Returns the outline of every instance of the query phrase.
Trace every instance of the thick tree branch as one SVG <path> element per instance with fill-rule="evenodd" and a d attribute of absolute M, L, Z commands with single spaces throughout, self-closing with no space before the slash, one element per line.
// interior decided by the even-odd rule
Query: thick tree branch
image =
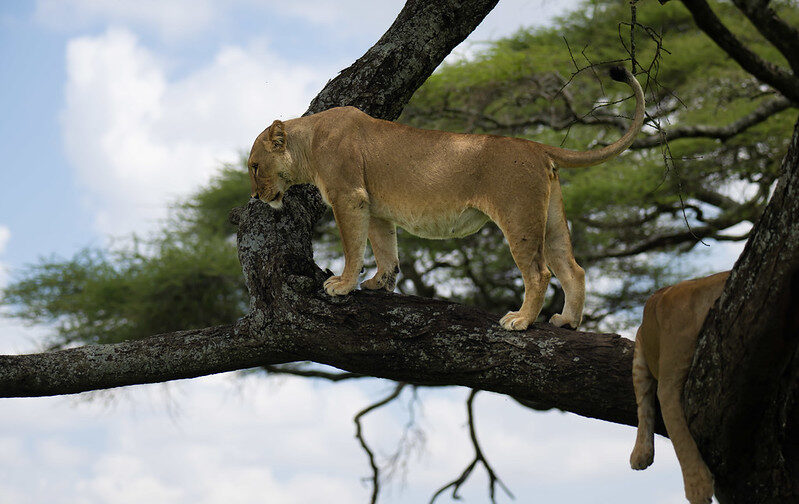
<path fill-rule="evenodd" d="M 18 397 L 68 394 L 135 384 L 153 383 L 184 378 L 189 378 L 257 366 L 294 360 L 291 355 L 283 353 L 260 340 L 250 337 L 248 329 L 239 324 L 165 334 L 149 338 L 110 345 L 92 345 L 71 349 L 37 354 L 0 356 L 0 397 Z"/>
<path fill-rule="evenodd" d="M 327 275 L 313 264 L 310 246 L 311 218 L 301 218 L 289 225 L 270 206 L 254 201 L 235 214 L 239 227 L 239 253 L 253 302 L 251 314 L 235 326 L 185 332 L 115 345 L 92 346 L 52 353 L 0 357 L 0 396 L 31 396 L 70 393 L 107 387 L 182 378 L 243 368 L 299 361 L 315 361 L 352 372 L 417 384 L 458 385 L 503 393 L 540 405 L 546 405 L 605 420 L 633 425 L 637 422 L 630 374 L 632 342 L 616 335 L 576 332 L 543 324 L 523 333 L 506 332 L 497 324 L 498 316 L 454 303 L 395 294 L 358 291 L 340 299 L 325 295 L 320 285 Z M 288 212 L 302 214 L 297 196 L 290 193 L 284 200 Z M 290 244 L 308 243 L 307 247 Z"/>
<path fill-rule="evenodd" d="M 767 2 L 748 0 L 733 0 L 734 4 L 741 10 L 760 33 L 765 38 L 781 52 L 788 62 L 795 74 L 799 74 L 799 31 L 777 16 L 776 12 L 768 6 Z"/>
<path fill-rule="evenodd" d="M 712 40 L 744 69 L 762 81 L 776 89 L 794 103 L 799 103 L 799 78 L 785 69 L 775 64 L 765 60 L 745 46 L 717 17 L 705 0 L 682 0 L 682 2 L 690 12 L 697 26 L 707 34 Z"/>

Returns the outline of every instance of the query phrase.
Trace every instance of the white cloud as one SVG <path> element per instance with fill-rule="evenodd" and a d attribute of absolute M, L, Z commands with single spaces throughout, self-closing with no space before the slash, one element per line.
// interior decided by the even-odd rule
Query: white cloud
<path fill-rule="evenodd" d="M 369 489 L 360 479 L 369 475 L 368 461 L 353 437 L 352 414 L 386 394 L 391 385 L 377 381 L 330 384 L 301 379 L 267 380 L 260 376 L 241 377 L 228 374 L 173 383 L 169 388 L 169 402 L 177 402 L 181 411 L 176 415 L 164 404 L 163 387 L 145 386 L 114 391 L 118 399 L 110 408 L 104 401 L 80 402 L 65 398 L 3 399 L 4 414 L 0 418 L 0 469 L 6 477 L 0 483 L 0 495 L 9 504 L 37 503 L 126 504 L 130 502 L 155 502 L 215 504 L 243 503 L 255 500 L 285 504 L 324 502 L 346 504 L 368 500 Z M 536 413 L 519 406 L 505 397 L 483 392 L 475 402 L 478 436 L 493 467 L 521 500 L 600 502 L 612 500 L 621 504 L 639 502 L 643 495 L 655 502 L 680 490 L 681 481 L 671 446 L 658 440 L 656 466 L 642 473 L 629 470 L 627 459 L 635 437 L 634 429 L 558 413 Z M 406 486 L 384 482 L 381 503 L 426 502 L 437 488 L 458 475 L 473 457 L 465 422 L 464 389 L 422 390 L 423 408 L 416 413 L 427 434 L 426 450 L 420 459 L 411 459 Z M 394 405 L 370 414 L 364 421 L 366 436 L 379 459 L 393 451 L 406 417 L 402 407 Z M 467 502 L 485 502 L 484 472 L 480 467 L 462 491 Z"/>
<path fill-rule="evenodd" d="M 97 212 L 96 227 L 102 232 L 116 235 L 150 229 L 174 200 L 206 182 L 224 161 L 235 162 L 241 149 L 248 149 L 256 135 L 275 118 L 291 118 L 301 114 L 316 91 L 322 86 L 330 71 L 291 65 L 273 54 L 262 44 L 246 48 L 229 47 L 219 50 L 215 58 L 206 65 L 180 78 L 169 78 L 165 63 L 144 47 L 129 30 L 116 28 L 95 37 L 83 37 L 70 40 L 67 49 L 66 107 L 62 114 L 63 132 L 67 155 L 88 195 L 88 205 Z"/>
<path fill-rule="evenodd" d="M 155 29 L 162 37 L 173 39 L 196 34 L 208 29 L 212 22 L 218 17 L 220 4 L 209 0 L 147 0 L 125 1 L 90 0 L 37 0 L 35 18 L 46 25 L 57 29 L 80 30 L 96 23 L 107 24 L 128 24 L 139 27 Z"/>

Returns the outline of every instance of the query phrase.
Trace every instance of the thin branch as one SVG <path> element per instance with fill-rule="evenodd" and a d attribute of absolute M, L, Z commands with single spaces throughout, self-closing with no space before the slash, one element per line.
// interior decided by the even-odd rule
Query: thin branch
<path fill-rule="evenodd" d="M 766 101 L 749 114 L 725 126 L 714 126 L 702 125 L 682 126 L 644 137 L 637 138 L 630 149 L 650 148 L 659 145 L 663 140 L 667 142 L 684 138 L 709 138 L 724 141 L 737 135 L 756 125 L 765 121 L 775 114 L 795 106 L 791 101 L 784 97 L 779 97 Z"/>
<path fill-rule="evenodd" d="M 407 384 L 401 382 L 396 384 L 394 390 L 387 396 L 381 400 L 374 403 L 357 413 L 354 418 L 354 422 L 356 426 L 356 432 L 355 436 L 358 440 L 362 448 L 368 456 L 370 465 L 372 470 L 372 491 L 370 503 L 376 504 L 378 497 L 380 488 L 379 483 L 379 468 L 375 460 L 374 454 L 368 445 L 363 435 L 361 420 L 368 413 L 384 406 L 398 397 Z"/>
<path fill-rule="evenodd" d="M 418 396 L 418 386 L 412 386 L 412 393 L 407 405 L 408 415 L 408 419 L 405 424 L 400 438 L 397 444 L 397 449 L 390 455 L 386 457 L 383 467 L 385 474 L 384 481 L 388 481 L 398 472 L 404 480 L 407 473 L 407 466 L 408 460 L 414 451 L 423 449 L 425 441 L 425 434 L 416 424 L 416 406 L 417 402 L 421 406 L 421 402 Z"/>
<path fill-rule="evenodd" d="M 452 487 L 452 499 L 457 500 L 461 498 L 458 494 L 461 486 L 467 481 L 473 470 L 479 463 L 483 465 L 489 477 L 489 496 L 492 503 L 496 504 L 495 494 L 497 485 L 512 499 L 516 498 L 496 474 L 486 458 L 477 439 L 474 417 L 474 412 L 473 405 L 474 399 L 479 391 L 474 388 L 470 393 L 466 403 L 470 438 L 475 452 L 474 458 L 461 474 L 459 477 L 439 489 L 430 499 L 429 504 L 433 504 L 440 494 Z"/>
<path fill-rule="evenodd" d="M 693 245 L 701 242 L 705 238 L 719 238 L 729 241 L 732 237 L 719 234 L 719 232 L 744 220 L 754 221 L 759 212 L 755 202 L 751 201 L 740 205 L 737 209 L 725 212 L 715 219 L 707 219 L 707 224 L 684 231 L 665 233 L 651 237 L 635 246 L 623 250 L 607 251 L 586 255 L 585 259 L 589 261 L 611 258 L 627 257 L 666 247 L 671 247 L 687 243 Z"/>
<path fill-rule="evenodd" d="M 636 73 L 636 57 L 635 32 L 634 30 L 637 23 L 637 10 L 636 6 L 637 0 L 630 0 L 631 17 L 630 24 L 630 50 L 631 68 L 631 72 L 634 76 Z"/>

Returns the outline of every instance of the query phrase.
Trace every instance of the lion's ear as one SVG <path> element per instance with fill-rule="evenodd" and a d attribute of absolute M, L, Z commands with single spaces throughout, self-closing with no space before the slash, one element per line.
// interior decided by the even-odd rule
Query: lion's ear
<path fill-rule="evenodd" d="M 279 120 L 275 120 L 269 128 L 268 141 L 269 150 L 276 151 L 280 151 L 285 149 L 285 134 L 284 123 Z"/>

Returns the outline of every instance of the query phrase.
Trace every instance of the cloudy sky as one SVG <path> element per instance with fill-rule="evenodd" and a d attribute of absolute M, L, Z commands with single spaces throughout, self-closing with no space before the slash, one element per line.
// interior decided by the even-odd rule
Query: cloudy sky
<path fill-rule="evenodd" d="M 0 285 L 22 267 L 44 256 L 68 257 L 84 246 L 108 244 L 111 238 L 154 230 L 169 204 L 207 181 L 224 161 L 233 161 L 273 119 L 299 116 L 325 82 L 363 53 L 386 29 L 402 6 L 400 1 L 364 0 L 228 0 L 4 0 L 0 5 L 0 199 Z M 353 437 L 352 414 L 388 392 L 392 385 L 379 381 L 332 385 L 295 379 L 266 380 L 258 376 L 224 375 L 157 386 L 142 386 L 86 397 L 3 400 L 0 412 L 0 503 L 206 503 L 367 503 L 368 464 Z M 630 471 L 627 460 L 634 440 L 634 429 L 557 413 L 534 413 L 501 396 L 483 393 L 476 400 L 479 436 L 492 463 L 520 502 L 683 503 L 681 478 L 670 444 L 660 439 L 655 465 L 644 473 Z M 464 408 L 465 389 L 422 391 L 414 415 L 424 433 L 423 448 L 409 460 L 408 471 L 386 486 L 383 502 L 426 502 L 435 489 L 459 474 L 471 458 Z M 578 3 L 574 0 L 504 0 L 455 55 L 466 57 L 486 40 L 510 34 L 522 26 L 541 25 Z M 412 396 L 407 391 L 397 404 L 366 419 L 367 436 L 381 454 L 393 453 L 407 419 Z M 30 352 L 47 328 L 28 328 L 0 319 L 0 352 Z M 462 492 L 469 502 L 486 502 L 485 474 L 480 468 Z"/>

